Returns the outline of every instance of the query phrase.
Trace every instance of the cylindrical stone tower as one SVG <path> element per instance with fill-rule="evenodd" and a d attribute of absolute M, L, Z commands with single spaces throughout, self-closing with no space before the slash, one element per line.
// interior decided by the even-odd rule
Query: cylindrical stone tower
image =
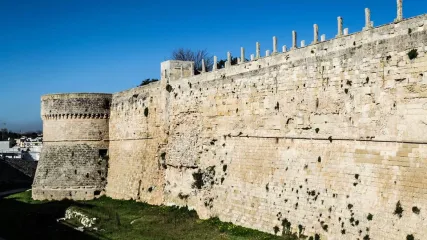
<path fill-rule="evenodd" d="M 32 194 L 33 198 L 39 200 L 57 200 L 66 199 L 81 200 L 92 199 L 102 194 L 105 188 L 108 163 L 109 131 L 109 119 L 112 94 L 92 93 L 74 93 L 72 94 L 54 94 L 42 96 L 41 101 L 41 114 L 43 121 L 43 134 L 44 142 L 33 185 Z"/>

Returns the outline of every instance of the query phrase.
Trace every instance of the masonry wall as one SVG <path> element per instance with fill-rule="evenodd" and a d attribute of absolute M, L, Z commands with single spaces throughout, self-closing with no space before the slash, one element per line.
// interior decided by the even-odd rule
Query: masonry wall
<path fill-rule="evenodd" d="M 65 199 L 72 199 L 77 200 L 92 199 L 103 194 L 106 184 L 108 160 L 109 136 L 109 119 L 112 94 L 54 94 L 42 96 L 41 114 L 43 119 L 44 143 L 33 184 L 32 198 L 41 200 L 48 199 L 60 200 Z"/>
<path fill-rule="evenodd" d="M 32 179 L 34 178 L 36 169 L 37 167 L 37 161 L 32 161 L 20 159 L 4 159 L 4 162 L 16 169 L 29 178 Z"/>
<path fill-rule="evenodd" d="M 143 200 L 153 204 L 162 204 L 163 186 L 164 178 L 162 174 L 161 167 L 162 150 L 167 142 L 163 120 L 166 106 L 164 103 L 163 92 L 164 84 L 160 82 L 156 82 L 147 86 L 135 88 L 118 94 L 114 94 L 111 114 L 111 118 L 109 123 L 110 133 L 110 157 L 108 179 L 108 184 L 106 188 L 107 195 L 119 199 L 128 199 Z"/>
<path fill-rule="evenodd" d="M 37 161 L 31 161 L 19 159 L 0 159 L 0 188 L 3 186 L 30 187 L 32 183 L 37 165 Z"/>
<path fill-rule="evenodd" d="M 107 194 L 115 198 L 134 199 L 159 204 L 188 206 L 196 209 L 202 218 L 217 216 L 222 220 L 272 233 L 290 231 L 324 239 L 404 239 L 411 234 L 421 240 L 426 234 L 426 181 L 427 83 L 427 15 L 415 18 L 268 57 L 213 72 L 172 81 L 164 79 L 160 82 L 114 95 L 110 124 L 110 159 Z M 149 115 L 143 114 L 147 107 Z"/>

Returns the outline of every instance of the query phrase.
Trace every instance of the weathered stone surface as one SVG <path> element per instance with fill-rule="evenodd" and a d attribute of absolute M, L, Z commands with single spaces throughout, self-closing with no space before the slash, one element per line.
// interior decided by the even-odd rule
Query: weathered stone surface
<path fill-rule="evenodd" d="M 217 70 L 217 56 L 214 56 L 213 59 L 213 71 Z"/>
<path fill-rule="evenodd" d="M 226 68 L 232 67 L 231 66 L 232 62 L 231 56 L 231 52 L 227 52 L 227 57 Z"/>
<path fill-rule="evenodd" d="M 296 33 L 293 42 L 293 50 L 258 59 L 259 51 L 255 60 L 195 76 L 181 77 L 180 73 L 166 67 L 161 81 L 122 92 L 113 95 L 109 125 L 109 164 L 106 191 L 107 196 L 120 199 L 132 199 L 157 204 L 188 206 L 195 209 L 202 218 L 217 216 L 222 220 L 273 233 L 275 227 L 290 226 L 290 230 L 312 236 L 317 234 L 323 239 L 402 239 L 411 234 L 417 239 L 422 239 L 427 233 L 425 223 L 427 204 L 425 196 L 427 189 L 424 175 L 427 168 L 427 119 L 427 15 L 418 17 L 296 49 Z M 55 120 L 60 129 L 67 125 Z M 66 139 L 60 133 L 58 139 Z"/>
<path fill-rule="evenodd" d="M 372 22 L 371 21 L 371 13 L 369 8 L 365 8 L 365 25 L 364 30 L 368 30 L 372 28 L 373 26 Z"/>
<path fill-rule="evenodd" d="M 161 77 L 164 78 L 168 78 L 172 80 L 180 79 L 181 78 L 186 77 L 190 77 L 194 75 L 194 62 L 184 61 L 173 60 L 169 61 L 166 61 L 161 63 Z"/>
<path fill-rule="evenodd" d="M 165 160 L 166 158 L 166 145 L 168 141 L 168 123 L 169 115 L 174 111 L 176 98 L 180 97 L 179 88 L 184 88 L 184 86 L 177 86 L 180 81 L 170 81 L 168 84 L 169 79 L 162 79 L 162 81 L 153 83 L 145 86 L 114 94 L 110 122 L 110 156 L 108 178 L 108 183 L 106 189 L 108 196 L 120 199 L 131 199 L 142 200 L 152 204 L 161 204 L 163 197 L 163 188 L 165 180 L 163 174 L 163 169 L 167 167 Z M 188 88 L 199 90 L 192 84 L 186 83 Z"/>
<path fill-rule="evenodd" d="M 292 31 L 292 46 L 291 50 L 296 49 L 297 47 L 297 35 L 296 31 Z"/>
<path fill-rule="evenodd" d="M 37 167 L 37 163 L 36 161 L 32 161 L 20 159 L 5 159 L 4 162 L 5 163 L 15 169 L 22 173 L 24 175 L 31 179 L 33 179 L 35 175 L 35 172 Z M 0 174 L 0 175 L 4 175 L 2 174 Z"/>
<path fill-rule="evenodd" d="M 327 41 L 326 40 L 326 36 L 327 35 L 323 34 L 321 36 L 321 42 Z"/>
<path fill-rule="evenodd" d="M 30 185 L 33 180 L 37 165 L 38 162 L 19 159 L 0 159 L 0 187 L 4 184 L 9 185 L 15 185 L 17 184 L 21 186 Z"/>
<path fill-rule="evenodd" d="M 315 24 L 313 26 L 314 35 L 314 39 L 312 43 L 313 44 L 314 44 L 318 43 L 318 39 L 319 39 L 318 35 L 319 33 L 318 26 L 319 25 Z"/>
<path fill-rule="evenodd" d="M 276 54 L 278 52 L 277 47 L 277 37 L 275 36 L 273 36 L 273 54 Z"/>
<path fill-rule="evenodd" d="M 202 59 L 202 73 L 205 73 L 206 72 L 206 68 L 204 59 Z"/>
<path fill-rule="evenodd" d="M 34 199 L 51 199 L 60 200 L 65 198 L 78 200 L 91 199 L 103 193 L 106 183 L 109 140 L 109 128 L 108 121 L 110 113 L 111 94 L 53 94 L 43 96 L 41 113 L 43 120 L 44 144 L 34 180 L 32 195 Z"/>
<path fill-rule="evenodd" d="M 403 0 L 397 0 L 397 19 L 396 17 L 395 22 L 398 22 L 403 20 Z"/>
<path fill-rule="evenodd" d="M 282 47 L 282 53 L 288 52 L 287 51 L 287 47 L 288 46 L 284 45 Z"/>
<path fill-rule="evenodd" d="M 338 17 L 337 19 L 338 25 L 338 32 L 337 37 L 339 37 L 343 35 L 343 21 L 342 17 Z"/>

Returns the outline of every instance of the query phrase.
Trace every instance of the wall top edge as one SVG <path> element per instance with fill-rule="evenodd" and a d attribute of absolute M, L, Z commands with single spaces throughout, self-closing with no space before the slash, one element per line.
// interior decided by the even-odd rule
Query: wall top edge
<path fill-rule="evenodd" d="M 42 100 L 60 99 L 64 99 L 83 98 L 112 98 L 112 95 L 114 94 L 108 93 L 57 93 L 53 94 L 47 94 L 42 96 L 41 99 Z"/>
<path fill-rule="evenodd" d="M 220 69 L 199 75 L 178 79 L 174 81 L 181 81 L 185 79 L 189 80 L 192 79 L 204 79 L 215 78 L 224 73 L 231 75 L 239 74 L 238 66 L 249 66 L 254 63 L 271 59 L 279 58 L 285 54 L 294 54 L 303 55 L 301 51 L 308 51 L 314 47 L 322 48 L 322 46 L 332 44 L 337 41 L 342 41 L 347 39 L 352 41 L 355 36 L 366 34 L 373 34 L 394 25 L 404 25 L 416 21 L 427 20 L 427 14 L 422 14 L 412 17 L 406 18 L 401 21 L 387 23 L 373 28 L 352 33 L 335 38 L 329 39 L 312 44 L 285 52 L 282 52 L 250 61 L 233 66 L 229 68 Z M 139 86 L 113 93 L 64 93 L 46 94 L 41 97 L 42 100 L 60 99 L 83 98 L 90 98 L 105 97 L 111 98 L 114 96 L 119 96 L 128 94 L 131 92 L 141 90 L 148 90 L 152 88 L 159 88 L 161 80 L 144 86 Z M 168 60 L 161 63 L 162 64 L 174 62 L 184 62 L 186 61 Z M 245 69 L 243 72 L 249 71 Z"/>
<path fill-rule="evenodd" d="M 427 25 L 427 14 L 423 14 L 414 17 L 406 18 L 401 21 L 388 23 L 383 25 L 366 30 L 364 30 L 326 40 L 289 50 L 285 52 L 281 52 L 242 63 L 189 77 L 180 78 L 172 81 L 173 82 L 181 82 L 185 81 L 194 82 L 201 81 L 201 82 L 213 80 L 226 76 L 228 77 L 256 70 L 259 68 L 253 68 L 253 65 L 261 66 L 261 68 L 292 62 L 312 57 L 318 57 L 330 54 L 330 53 L 348 48 L 356 40 L 358 46 L 387 39 L 406 34 L 403 30 L 410 26 L 417 25 L 422 26 Z M 310 54 L 312 50 L 316 50 L 313 56 Z M 326 52 L 317 50 L 332 49 Z M 393 30 L 393 34 L 386 33 Z M 341 44 L 346 41 L 349 44 Z M 419 31 L 413 28 L 414 32 Z M 426 31 L 427 27 L 424 27 L 425 30 L 420 31 Z M 402 30 L 400 32 L 395 30 Z"/>
<path fill-rule="evenodd" d="M 151 89 L 155 89 L 161 87 L 161 83 L 162 81 L 160 78 L 158 81 L 152 82 L 146 85 L 140 86 L 135 87 L 131 88 L 121 91 L 113 93 L 113 97 L 118 97 L 125 96 L 128 94 L 133 94 L 138 92 L 139 93 L 145 91 L 150 91 Z"/>

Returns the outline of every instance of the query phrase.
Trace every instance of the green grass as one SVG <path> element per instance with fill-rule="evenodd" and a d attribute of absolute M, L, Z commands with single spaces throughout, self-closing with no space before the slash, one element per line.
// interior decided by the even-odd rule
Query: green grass
<path fill-rule="evenodd" d="M 115 200 L 105 197 L 96 200 L 75 202 L 69 201 L 44 202 L 32 200 L 30 191 L 10 196 L 0 201 L 0 226 L 6 230 L 0 231 L 0 236 L 8 240 L 17 239 L 143 239 L 166 239 L 247 239 L 285 239 L 289 240 L 298 239 L 294 236 L 276 236 L 250 229 L 219 221 L 219 219 L 200 220 L 195 211 L 190 211 L 185 208 L 154 206 L 139 202 Z M 98 218 L 96 225 L 99 231 L 87 231 L 83 233 L 76 231 L 73 227 L 81 226 L 75 220 L 59 223 L 55 220 L 62 217 L 68 207 L 88 215 L 86 216 Z"/>

